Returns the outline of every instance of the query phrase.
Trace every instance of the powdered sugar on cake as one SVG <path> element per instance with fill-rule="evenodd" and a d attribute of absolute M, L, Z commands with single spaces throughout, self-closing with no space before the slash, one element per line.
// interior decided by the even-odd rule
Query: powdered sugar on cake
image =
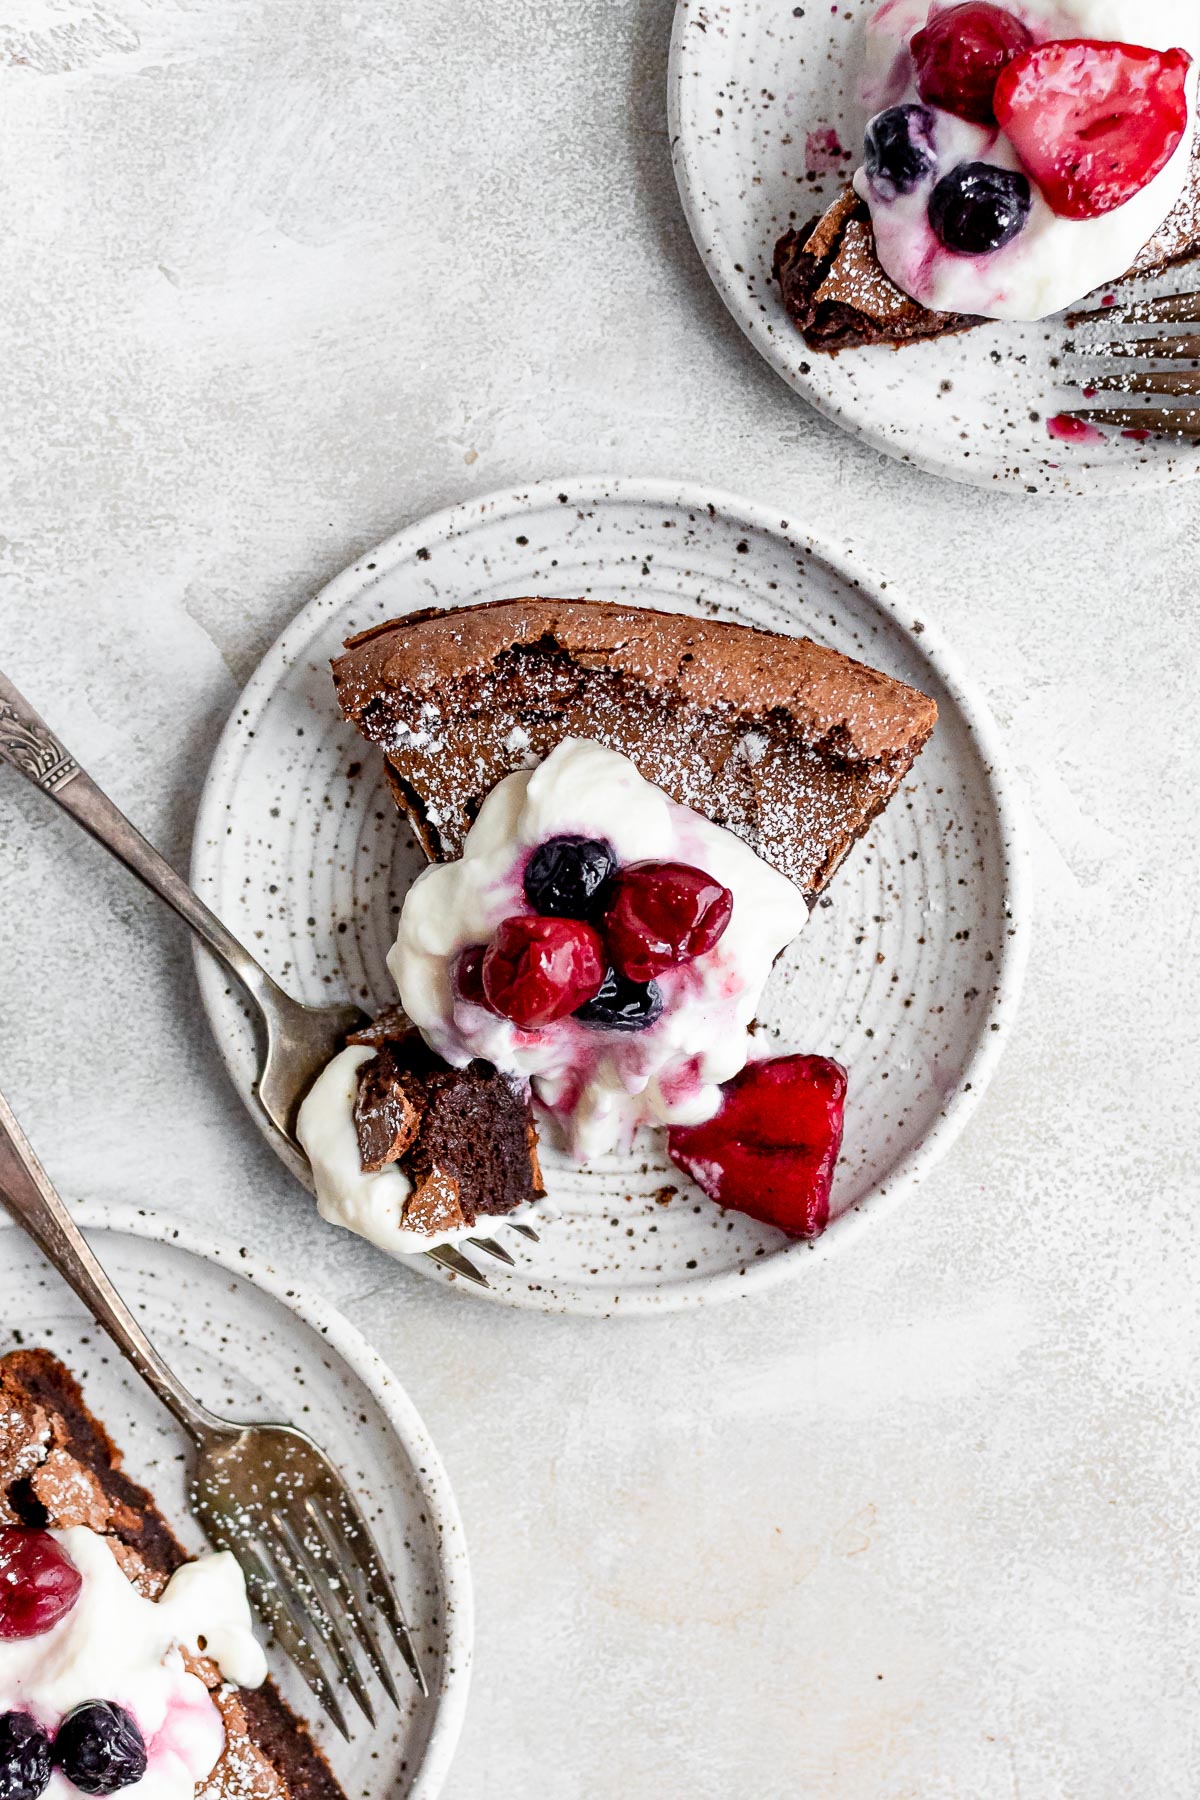
<path fill-rule="evenodd" d="M 720 1103 L 719 1086 L 744 1067 L 750 1047 L 748 1027 L 775 956 L 805 923 L 808 908 L 796 887 L 739 839 L 645 781 L 628 758 L 590 739 L 566 739 L 534 771 L 519 771 L 501 780 L 486 797 L 458 860 L 428 869 L 408 892 L 389 964 L 405 1010 L 435 1052 L 458 1068 L 478 1057 L 530 1080 L 535 1097 L 581 1161 L 628 1144 L 639 1124 L 697 1123 L 713 1115 Z M 636 1031 L 604 1030 L 570 1015 L 538 1029 L 523 1028 L 459 992 L 454 975 L 463 951 L 488 942 L 504 921 L 531 912 L 523 887 L 526 864 L 538 846 L 570 834 L 608 841 L 621 865 L 670 861 L 703 870 L 733 896 L 732 916 L 715 948 L 657 976 L 664 1006 L 651 1025 Z M 747 732 L 741 748 L 749 766 L 764 754 L 766 742 Z"/>

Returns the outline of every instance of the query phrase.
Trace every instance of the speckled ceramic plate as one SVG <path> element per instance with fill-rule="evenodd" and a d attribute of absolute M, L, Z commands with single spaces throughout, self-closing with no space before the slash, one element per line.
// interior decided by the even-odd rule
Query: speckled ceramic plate
<path fill-rule="evenodd" d="M 1044 495 L 1111 493 L 1184 479 L 1200 471 L 1200 448 L 1158 439 L 1137 442 L 1113 430 L 1089 444 L 1052 439 L 1048 422 L 1080 400 L 1079 392 L 1059 385 L 1055 367 L 1067 335 L 1062 319 L 1027 325 L 987 324 L 964 334 L 907 347 L 847 351 L 833 357 L 809 350 L 783 310 L 771 269 L 773 246 L 782 232 L 821 213 L 856 165 L 864 121 L 854 96 L 860 34 L 876 0 L 797 6 L 775 0 L 677 0 L 669 75 L 670 134 L 678 184 L 692 232 L 709 273 L 731 312 L 767 361 L 826 416 L 888 454 L 934 473 L 982 486 L 1005 486 Z M 1196 286 L 1195 266 L 1154 288 Z"/>
<path fill-rule="evenodd" d="M 72 1209 L 112 1279 L 179 1376 L 211 1408 L 236 1417 L 289 1419 L 311 1431 L 350 1480 L 378 1537 L 419 1647 L 431 1694 L 423 1701 L 407 1678 L 400 1683 L 404 1712 L 397 1716 L 380 1694 L 378 1730 L 362 1729 L 347 1746 L 318 1715 L 307 1690 L 286 1661 L 272 1651 L 272 1672 L 296 1710 L 310 1722 L 350 1800 L 432 1800 L 443 1785 L 465 1713 L 473 1626 L 470 1578 L 461 1524 L 445 1473 L 419 1416 L 389 1370 L 343 1317 L 246 1248 L 220 1244 L 140 1210 L 92 1205 Z M 174 1424 L 29 1240 L 0 1215 L 0 1353 L 19 1345 L 46 1347 L 62 1358 L 81 1381 L 86 1398 L 124 1451 L 129 1472 L 150 1487 L 186 1546 L 199 1551 L 205 1542 L 186 1510 L 182 1438 Z"/>
<path fill-rule="evenodd" d="M 491 1295 L 508 1303 L 557 1310 L 624 1313 L 741 1295 L 831 1252 L 910 1188 L 950 1143 L 980 1096 L 1016 1004 L 1025 945 L 1024 885 L 1013 810 L 986 710 L 962 682 L 928 622 L 849 559 L 815 545 L 798 524 L 726 496 L 642 481 L 574 481 L 490 496 L 414 525 L 348 570 L 306 606 L 268 654 L 237 705 L 212 763 L 197 822 L 192 875 L 198 890 L 280 979 L 305 1000 L 351 995 L 368 1007 L 394 998 L 384 962 L 405 890 L 423 864 L 389 798 L 379 757 L 339 718 L 327 663 L 348 634 L 410 609 L 540 593 L 601 598 L 704 613 L 816 638 L 919 686 L 939 701 L 940 727 L 892 806 L 839 872 L 799 939 L 777 964 L 759 1012 L 765 1044 L 832 1055 L 850 1068 L 845 1140 L 833 1197 L 838 1216 L 814 1247 L 709 1204 L 664 1157 L 661 1141 L 647 1134 L 633 1154 L 581 1172 L 549 1152 L 544 1160 L 552 1205 L 537 1246 L 505 1233 L 515 1270 L 485 1260 Z M 254 1044 L 240 1002 L 202 954 L 198 957 L 205 1005 L 234 1080 L 250 1105 Z M 426 1257 L 417 1259 L 423 1273 L 446 1279 Z"/>

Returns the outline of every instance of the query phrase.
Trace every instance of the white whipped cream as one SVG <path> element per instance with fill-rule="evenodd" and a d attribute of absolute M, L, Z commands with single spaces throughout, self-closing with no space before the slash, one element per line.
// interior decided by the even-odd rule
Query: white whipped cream
<path fill-rule="evenodd" d="M 220 1714 L 204 1684 L 184 1667 L 182 1649 L 213 1659 L 226 1680 L 250 1689 L 266 1680 L 266 1659 L 255 1637 L 242 1574 L 229 1552 L 206 1556 L 177 1570 L 157 1602 L 141 1597 L 122 1572 L 105 1538 L 82 1526 L 52 1533 L 82 1577 L 82 1587 L 74 1608 L 49 1631 L 35 1638 L 0 1643 L 0 1711 L 28 1711 L 51 1736 L 67 1713 L 86 1701 L 104 1700 L 121 1705 L 136 1721 L 147 1746 L 148 1764 L 143 1780 L 121 1790 L 128 1800 L 193 1800 L 197 1784 L 211 1773 L 224 1750 L 225 1736 Z M 78 1800 L 78 1790 L 56 1769 L 45 1792 L 48 1800 Z"/>
<path fill-rule="evenodd" d="M 479 1057 L 530 1080 L 535 1096 L 558 1125 L 571 1152 L 584 1161 L 628 1144 L 639 1124 L 698 1123 L 717 1112 L 720 1086 L 744 1066 L 751 1046 L 747 1029 L 775 957 L 806 923 L 807 906 L 795 886 L 732 834 L 675 802 L 640 775 L 631 760 L 592 741 L 567 739 L 538 768 L 505 777 L 485 799 L 458 861 L 424 870 L 407 895 L 389 965 L 406 1012 L 434 1050 L 455 1067 Z M 665 1004 L 659 1021 L 641 1032 L 606 1031 L 568 1017 L 540 1030 L 526 1030 L 457 995 L 454 969 L 462 949 L 488 942 L 504 918 L 531 910 L 523 894 L 523 871 L 530 852 L 551 837 L 578 833 L 610 842 L 621 864 L 652 860 L 693 864 L 721 882 L 734 896 L 731 921 L 713 951 L 657 977 Z"/>
<path fill-rule="evenodd" d="M 1017 171 L 1021 164 L 1007 136 L 995 126 L 973 124 L 934 107 L 937 167 L 910 192 L 887 200 L 872 192 L 863 167 L 854 176 L 854 189 L 869 205 L 879 263 L 897 286 L 930 310 L 969 313 L 1002 320 L 1038 320 L 1076 302 L 1093 289 L 1122 276 L 1171 211 L 1188 181 L 1195 118 L 1197 63 L 1200 58 L 1200 7 L 1192 0 L 1005 0 L 1006 9 L 1025 25 L 1036 42 L 1075 37 L 1124 42 L 1159 50 L 1183 47 L 1195 58 L 1187 80 L 1189 127 L 1170 161 L 1151 182 L 1120 206 L 1093 219 L 1075 220 L 1056 216 L 1032 179 L 1032 207 L 1025 225 L 1010 243 L 984 256 L 964 256 L 944 248 L 926 215 L 931 191 L 941 177 L 960 163 L 978 160 Z M 930 0 L 883 0 L 867 25 L 861 99 L 869 117 L 897 103 L 920 101 L 907 44 L 942 5 Z"/>
<path fill-rule="evenodd" d="M 395 1162 L 373 1172 L 363 1171 L 354 1116 L 359 1068 L 377 1054 L 372 1047 L 351 1045 L 338 1054 L 323 1071 L 302 1103 L 297 1122 L 297 1135 L 311 1163 L 319 1213 L 329 1222 L 344 1227 L 392 1255 L 414 1255 L 444 1244 L 457 1243 L 488 1230 L 490 1221 L 431 1233 L 411 1229 L 404 1224 L 404 1209 L 413 1190 L 411 1180 Z M 518 1208 L 510 1217 L 523 1217 L 525 1208 Z"/>

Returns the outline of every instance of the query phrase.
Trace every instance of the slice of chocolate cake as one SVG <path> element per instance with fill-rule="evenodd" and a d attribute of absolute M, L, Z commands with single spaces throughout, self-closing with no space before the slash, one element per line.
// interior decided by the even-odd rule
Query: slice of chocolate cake
<path fill-rule="evenodd" d="M 64 1365 L 46 1349 L 16 1350 L 0 1358 L 0 1531 L 35 1533 L 82 1527 L 106 1541 L 129 1584 L 148 1601 L 160 1599 L 172 1575 L 189 1560 L 148 1492 L 123 1472 L 121 1456 L 101 1422 L 86 1408 L 79 1385 Z M 206 1656 L 185 1654 L 186 1669 L 207 1687 L 224 1731 L 224 1748 L 214 1769 L 196 1788 L 196 1800 L 345 1800 L 345 1796 L 302 1721 L 293 1714 L 270 1681 L 255 1689 L 231 1686 Z M 112 1785 L 87 1790 L 112 1793 Z"/>
<path fill-rule="evenodd" d="M 695 616 L 581 600 L 528 598 L 409 614 L 353 638 L 332 667 L 341 709 L 386 756 L 397 800 L 432 862 L 457 858 L 484 797 L 507 775 L 541 761 L 564 739 L 590 739 L 627 756 L 646 780 L 733 833 L 812 898 L 893 794 L 935 726 L 936 705 L 917 690 L 811 641 Z"/>
<path fill-rule="evenodd" d="M 773 270 L 787 313 L 811 349 L 831 353 L 878 343 L 898 347 L 924 339 L 954 334 L 984 321 L 972 316 L 929 311 L 901 291 L 887 276 L 877 260 L 868 207 L 848 186 L 822 215 L 780 237 L 774 249 Z"/>
<path fill-rule="evenodd" d="M 868 206 L 847 186 L 822 215 L 782 235 L 775 246 L 773 266 L 786 311 L 811 349 L 830 353 L 871 345 L 902 346 L 926 339 L 959 333 L 985 321 L 972 315 L 931 312 L 904 293 L 887 276 L 877 259 Z M 1192 160 L 1190 183 L 1165 222 L 1142 249 L 1124 278 L 1155 276 L 1200 255 L 1200 141 Z"/>

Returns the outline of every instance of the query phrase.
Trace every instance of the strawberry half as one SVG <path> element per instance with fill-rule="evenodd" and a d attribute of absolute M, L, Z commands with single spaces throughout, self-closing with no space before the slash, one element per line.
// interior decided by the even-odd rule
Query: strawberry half
<path fill-rule="evenodd" d="M 714 1201 L 800 1237 L 817 1237 L 828 1222 L 831 1185 L 842 1138 L 846 1072 L 837 1062 L 819 1056 L 793 1055 L 750 1064 L 723 1087 L 724 1103 L 715 1118 L 696 1126 L 672 1126 L 667 1134 L 669 1155 Z"/>
<path fill-rule="evenodd" d="M 1063 217 L 1086 220 L 1114 210 L 1139 192 L 1166 166 L 1188 127 L 1185 81 L 1192 58 L 1182 49 L 1159 51 L 1133 45 L 1078 38 L 1047 42 L 1012 59 L 1000 74 L 993 96 L 995 115 L 1029 174 L 1036 180 L 1053 212 Z"/>

